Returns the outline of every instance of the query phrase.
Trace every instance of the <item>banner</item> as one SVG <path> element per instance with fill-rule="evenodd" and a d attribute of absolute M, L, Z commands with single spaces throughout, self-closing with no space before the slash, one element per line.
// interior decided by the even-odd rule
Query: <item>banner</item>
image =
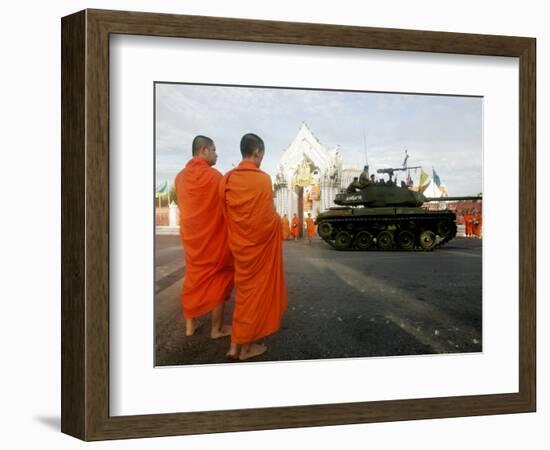
<path fill-rule="evenodd" d="M 435 169 L 433 169 L 433 179 L 435 183 L 438 188 L 440 187 L 441 182 L 439 177 L 435 171 Z"/>
<path fill-rule="evenodd" d="M 427 180 L 429 176 L 428 174 L 421 169 L 420 179 L 419 184 L 419 186 L 423 186 Z"/>

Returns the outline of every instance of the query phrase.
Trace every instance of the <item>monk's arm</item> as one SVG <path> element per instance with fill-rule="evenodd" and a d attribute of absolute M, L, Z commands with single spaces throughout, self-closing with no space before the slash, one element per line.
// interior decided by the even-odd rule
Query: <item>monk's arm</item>
<path fill-rule="evenodd" d="M 266 205 L 266 215 L 268 215 L 267 219 L 272 221 L 274 225 L 278 226 L 280 222 L 279 216 L 276 210 L 275 204 L 273 200 L 274 196 L 272 186 L 271 179 L 268 174 L 265 174 L 264 179 L 262 185 L 262 192 L 266 199 L 269 204 L 270 205 Z"/>

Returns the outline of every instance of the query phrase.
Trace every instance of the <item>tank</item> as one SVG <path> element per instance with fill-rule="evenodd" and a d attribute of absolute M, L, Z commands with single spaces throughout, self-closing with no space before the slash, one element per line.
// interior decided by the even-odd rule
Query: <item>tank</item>
<path fill-rule="evenodd" d="M 434 198 L 425 197 L 423 193 L 410 190 L 407 186 L 398 186 L 392 179 L 394 171 L 403 169 L 379 169 L 379 173 L 390 174 L 389 180 L 378 182 L 354 180 L 346 190 L 337 194 L 333 202 L 338 205 L 318 215 L 316 221 L 318 233 L 323 240 L 338 250 L 373 250 L 430 251 L 443 245 L 455 237 L 457 231 L 455 211 L 446 210 L 433 211 L 421 207 L 424 203 L 432 201 L 481 200 L 481 196 L 448 197 Z"/>

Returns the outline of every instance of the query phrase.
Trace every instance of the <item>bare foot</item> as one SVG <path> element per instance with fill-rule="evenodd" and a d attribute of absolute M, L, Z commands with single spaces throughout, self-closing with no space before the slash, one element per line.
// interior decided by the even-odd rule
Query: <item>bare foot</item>
<path fill-rule="evenodd" d="M 239 345 L 233 342 L 231 342 L 230 347 L 227 353 L 226 354 L 227 358 L 232 359 L 238 359 L 238 353 Z"/>
<path fill-rule="evenodd" d="M 220 338 L 222 337 L 231 335 L 232 329 L 230 325 L 222 325 L 220 329 L 218 330 L 211 330 L 211 338 L 214 339 Z"/>
<path fill-rule="evenodd" d="M 188 337 L 193 335 L 202 325 L 202 322 L 200 322 L 194 319 L 186 319 L 185 323 L 186 327 L 185 335 Z"/>
<path fill-rule="evenodd" d="M 262 344 L 250 344 L 247 346 L 243 346 L 240 353 L 239 358 L 242 361 L 258 356 L 259 356 L 267 351 L 267 347 Z"/>

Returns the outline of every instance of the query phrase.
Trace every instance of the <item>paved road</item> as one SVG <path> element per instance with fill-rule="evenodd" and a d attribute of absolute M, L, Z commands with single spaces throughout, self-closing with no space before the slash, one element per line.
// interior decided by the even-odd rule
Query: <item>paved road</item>
<path fill-rule="evenodd" d="M 434 252 L 338 252 L 318 239 L 310 245 L 305 241 L 284 242 L 284 257 L 289 299 L 289 306 L 280 332 L 265 339 L 269 351 L 255 360 L 269 361 L 465 352 L 478 352 L 482 350 L 482 246 L 479 240 L 457 238 Z M 184 272 L 183 253 L 178 236 L 156 236 L 156 287 L 155 310 L 156 365 L 226 363 L 225 352 L 229 344 L 229 338 L 214 341 L 208 337 L 209 319 L 193 337 L 185 337 L 180 302 L 181 283 Z M 234 303 L 233 296 L 226 307 L 226 317 L 229 324 Z"/>

